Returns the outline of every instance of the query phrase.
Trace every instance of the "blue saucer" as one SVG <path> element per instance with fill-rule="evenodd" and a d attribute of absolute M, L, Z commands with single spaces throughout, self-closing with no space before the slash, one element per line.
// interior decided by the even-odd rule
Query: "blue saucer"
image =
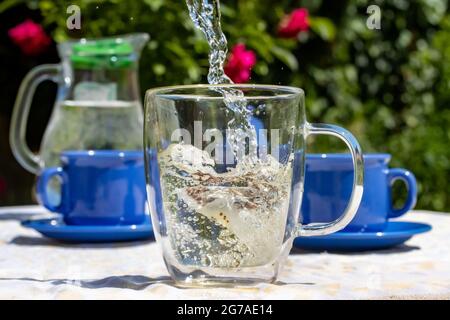
<path fill-rule="evenodd" d="M 66 225 L 62 218 L 27 220 L 21 223 L 24 227 L 34 229 L 47 237 L 61 241 L 79 243 L 106 242 L 131 241 L 148 239 L 154 237 L 154 234 L 149 216 L 144 223 L 136 225 L 122 225 L 100 226 L 92 226 Z"/>
<path fill-rule="evenodd" d="M 325 236 L 309 237 L 297 237 L 294 241 L 294 246 L 301 249 L 327 251 L 359 251 L 383 249 L 389 248 L 403 243 L 410 239 L 414 235 L 426 232 L 431 230 L 431 226 L 427 224 L 422 223 L 406 222 L 390 221 L 384 231 L 380 232 L 339 232 Z"/>

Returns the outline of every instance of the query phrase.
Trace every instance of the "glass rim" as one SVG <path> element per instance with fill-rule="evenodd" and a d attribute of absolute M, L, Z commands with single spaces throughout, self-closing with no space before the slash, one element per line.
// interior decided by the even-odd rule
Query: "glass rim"
<path fill-rule="evenodd" d="M 198 98 L 199 94 L 192 93 L 172 94 L 169 92 L 179 90 L 190 90 L 201 89 L 226 88 L 247 90 L 251 89 L 257 91 L 277 92 L 281 94 L 273 95 L 244 96 L 246 100 L 258 100 L 283 99 L 299 96 L 304 97 L 304 90 L 298 87 L 278 85 L 256 84 L 191 84 L 189 85 L 184 85 L 166 86 L 148 89 L 145 94 L 146 98 L 152 95 L 155 96 L 176 96 L 182 98 Z M 212 96 L 202 95 L 202 98 L 210 100 L 222 100 L 223 96 Z"/>

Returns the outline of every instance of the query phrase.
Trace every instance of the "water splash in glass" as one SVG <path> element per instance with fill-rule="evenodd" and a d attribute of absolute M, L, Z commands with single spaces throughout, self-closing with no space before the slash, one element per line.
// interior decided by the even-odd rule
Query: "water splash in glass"
<path fill-rule="evenodd" d="M 227 55 L 227 40 L 222 30 L 220 20 L 220 5 L 219 0 L 186 0 L 190 16 L 196 27 L 203 32 L 210 47 L 208 82 L 210 84 L 234 84 L 224 72 L 223 66 Z M 256 148 L 257 141 L 255 128 L 251 123 L 251 114 L 243 92 L 233 88 L 216 88 L 215 90 L 222 94 L 228 111 L 232 113 L 232 118 L 227 125 L 231 134 L 227 137 L 237 162 L 241 161 L 242 155 L 247 151 L 246 142 L 248 137 L 249 149 Z"/>

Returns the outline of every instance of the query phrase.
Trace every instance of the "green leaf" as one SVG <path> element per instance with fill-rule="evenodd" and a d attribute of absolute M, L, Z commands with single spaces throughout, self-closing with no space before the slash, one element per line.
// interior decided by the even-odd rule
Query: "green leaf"
<path fill-rule="evenodd" d="M 148 5 L 151 9 L 151 10 L 155 12 L 159 10 L 164 3 L 163 2 L 165 1 L 161 0 L 144 0 L 144 3 Z"/>
<path fill-rule="evenodd" d="M 447 1 L 431 0 L 421 0 L 422 6 L 423 4 L 422 9 L 425 16 L 428 22 L 434 25 L 436 25 L 442 20 L 446 13 L 448 9 L 447 6 Z"/>
<path fill-rule="evenodd" d="M 315 10 L 319 9 L 322 4 L 322 0 L 303 0 L 302 3 L 303 7 L 304 7 L 308 8 L 310 12 L 313 11 L 317 11 Z"/>
<path fill-rule="evenodd" d="M 0 13 L 2 13 L 11 8 L 17 5 L 26 2 L 23 0 L 7 0 L 0 3 Z"/>
<path fill-rule="evenodd" d="M 336 33 L 336 28 L 332 21 L 330 19 L 323 17 L 309 17 L 310 26 L 312 30 L 324 40 L 327 41 L 331 41 L 335 39 Z"/>
<path fill-rule="evenodd" d="M 298 62 L 296 57 L 289 51 L 283 48 L 277 46 L 273 46 L 270 50 L 275 57 L 277 58 L 285 64 L 293 71 L 299 70 L 298 69 Z"/>

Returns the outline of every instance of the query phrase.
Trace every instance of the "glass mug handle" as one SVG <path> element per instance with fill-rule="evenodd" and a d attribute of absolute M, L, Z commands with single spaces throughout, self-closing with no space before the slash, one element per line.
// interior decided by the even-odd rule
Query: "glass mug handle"
<path fill-rule="evenodd" d="M 356 138 L 347 130 L 338 126 L 326 124 L 311 124 L 307 123 L 305 129 L 306 137 L 310 135 L 319 135 L 321 134 L 334 136 L 340 138 L 347 146 L 351 152 L 354 172 L 352 193 L 350 198 L 349 203 L 342 216 L 332 222 L 324 223 L 311 223 L 307 225 L 303 225 L 299 224 L 297 232 L 297 236 L 315 236 L 324 235 L 336 232 L 344 228 L 354 217 L 359 207 L 362 198 L 363 190 L 364 171 L 362 151 Z"/>
<path fill-rule="evenodd" d="M 29 148 L 26 142 L 26 131 L 29 112 L 35 90 L 40 83 L 46 80 L 51 80 L 57 83 L 60 79 L 61 69 L 60 65 L 56 64 L 45 64 L 34 68 L 25 76 L 25 77 L 20 86 L 15 103 L 11 119 L 10 136 L 10 143 L 13 153 L 17 160 L 24 168 L 32 173 L 36 174 L 40 172 L 40 157 L 32 152 Z"/>

